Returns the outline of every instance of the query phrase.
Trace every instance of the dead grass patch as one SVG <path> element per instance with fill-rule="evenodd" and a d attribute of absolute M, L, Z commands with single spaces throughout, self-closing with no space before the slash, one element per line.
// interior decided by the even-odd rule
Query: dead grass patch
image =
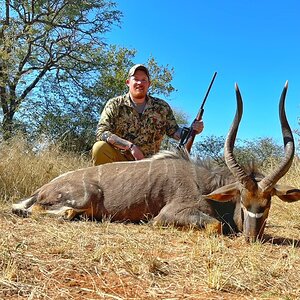
<path fill-rule="evenodd" d="M 64 222 L 48 217 L 38 218 L 20 218 L 10 213 L 10 204 L 17 199 L 29 194 L 36 188 L 63 172 L 91 164 L 87 159 L 75 157 L 71 154 L 62 154 L 55 150 L 42 154 L 33 153 L 23 144 L 10 149 L 3 144 L 0 149 L 0 185 L 1 189 L 0 226 L 0 299 L 150 299 L 272 299 L 299 299 L 300 291 L 299 275 L 300 271 L 300 202 L 288 204 L 275 198 L 272 205 L 263 243 L 247 244 L 241 236 L 232 237 L 208 235 L 201 231 L 154 227 L 148 224 L 139 225 L 89 221 Z M 293 186 L 299 186 L 300 164 L 297 160 L 284 180 Z"/>
<path fill-rule="evenodd" d="M 299 218 L 293 222 L 277 218 L 275 213 L 270 218 L 270 225 L 266 229 L 266 238 L 269 240 L 264 243 L 246 244 L 243 237 L 207 236 L 204 232 L 189 230 L 184 231 L 173 228 L 161 228 L 145 225 L 122 224 L 105 222 L 101 223 L 84 221 L 72 222 L 61 222 L 53 218 L 31 219 L 23 219 L 12 215 L 5 209 L 1 216 L 1 233 L 0 256 L 1 260 L 0 277 L 0 298 L 19 299 L 297 299 L 300 292 L 299 276 L 300 270 L 300 261 Z M 275 209 L 281 205 L 276 201 Z"/>

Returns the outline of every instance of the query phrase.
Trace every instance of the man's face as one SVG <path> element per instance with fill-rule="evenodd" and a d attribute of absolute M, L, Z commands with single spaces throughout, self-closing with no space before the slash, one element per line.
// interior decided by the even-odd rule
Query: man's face
<path fill-rule="evenodd" d="M 126 80 L 126 83 L 129 88 L 130 93 L 134 99 L 144 99 L 146 96 L 150 83 L 149 79 L 144 71 L 140 70 L 136 70 L 133 76 Z"/>

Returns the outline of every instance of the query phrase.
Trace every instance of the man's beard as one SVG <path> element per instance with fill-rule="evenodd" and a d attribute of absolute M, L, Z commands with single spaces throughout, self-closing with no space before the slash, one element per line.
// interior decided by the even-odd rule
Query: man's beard
<path fill-rule="evenodd" d="M 141 90 L 136 91 L 135 89 L 132 93 L 132 96 L 137 99 L 144 99 L 146 96 L 146 94 L 144 90 L 141 91 Z"/>

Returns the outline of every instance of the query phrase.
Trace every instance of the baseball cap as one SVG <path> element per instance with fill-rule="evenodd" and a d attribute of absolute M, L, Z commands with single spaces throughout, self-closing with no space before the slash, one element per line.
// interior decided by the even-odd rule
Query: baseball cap
<path fill-rule="evenodd" d="M 148 69 L 143 65 L 141 64 L 137 64 L 132 67 L 131 68 L 128 73 L 128 77 L 130 77 L 134 75 L 137 70 L 141 70 L 145 72 L 149 80 L 150 80 L 150 75 Z"/>

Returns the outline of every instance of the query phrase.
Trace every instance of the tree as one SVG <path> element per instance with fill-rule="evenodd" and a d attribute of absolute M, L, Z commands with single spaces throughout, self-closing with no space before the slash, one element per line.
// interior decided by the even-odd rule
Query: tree
<path fill-rule="evenodd" d="M 30 98 L 23 102 L 17 115 L 18 129 L 25 132 L 32 142 L 42 136 L 49 142 L 55 143 L 59 142 L 64 149 L 80 152 L 88 152 L 95 141 L 96 124 L 97 125 L 100 113 L 107 100 L 128 91 L 126 84 L 128 70 L 132 66 L 136 51 L 114 46 L 110 46 L 106 52 L 106 58 L 104 64 L 107 66 L 100 72 L 93 85 L 85 81 L 85 77 L 81 79 L 82 85 L 78 85 L 71 81 L 59 81 L 51 74 L 46 76 Z M 152 84 L 149 93 L 168 96 L 174 89 L 170 83 L 173 75 L 173 69 L 169 70 L 168 66 L 159 66 L 153 57 L 150 57 L 146 63 L 151 73 Z"/>
<path fill-rule="evenodd" d="M 234 154 L 238 162 L 242 165 L 247 165 L 250 161 L 255 161 L 257 165 L 263 169 L 267 169 L 274 166 L 280 162 L 283 156 L 283 150 L 281 146 L 277 145 L 275 141 L 271 138 L 260 138 L 252 140 L 237 140 L 234 149 Z M 210 137 L 206 137 L 200 142 L 195 143 L 194 147 L 195 149 L 193 153 L 200 159 L 207 159 L 211 160 L 219 165 L 223 165 L 226 164 L 224 158 L 224 149 L 225 137 L 208 136 Z"/>
<path fill-rule="evenodd" d="M 250 160 L 256 161 L 258 165 L 264 169 L 268 169 L 272 168 L 276 165 L 282 160 L 283 154 L 283 146 L 279 146 L 272 138 L 265 137 L 267 138 L 259 138 L 249 141 L 247 140 L 243 141 L 242 147 L 238 148 L 237 152 L 237 156 L 242 164 Z"/>
<path fill-rule="evenodd" d="M 81 78 L 81 85 L 67 78 L 64 80 L 57 80 L 56 76 L 50 73 L 42 80 L 30 97 L 23 102 L 16 116 L 18 123 L 18 129 L 25 133 L 27 137 L 33 142 L 42 136 L 46 143 L 60 143 L 64 149 L 82 152 L 89 150 L 95 141 L 95 134 L 99 113 L 102 109 L 107 97 L 112 97 L 119 93 L 123 93 L 126 87 L 125 82 L 124 75 L 127 68 L 135 54 L 135 50 L 121 49 L 114 46 L 108 47 L 105 54 L 106 58 L 103 63 L 107 65 L 102 71 L 98 73 L 93 85 L 91 85 L 89 76 Z"/>
<path fill-rule="evenodd" d="M 110 30 L 113 25 L 119 25 L 122 13 L 115 9 L 115 3 L 108 0 L 86 1 L 64 0 L 7 0 L 5 8 L 0 6 L 0 54 L 1 58 L 0 67 L 0 97 L 2 113 L 2 123 L 0 127 L 0 131 L 5 139 L 9 138 L 15 130 L 21 130 L 30 135 L 31 140 L 41 134 L 53 142 L 63 140 L 66 146 L 73 149 L 86 149 L 94 137 L 95 128 L 99 114 L 107 100 L 126 91 L 125 81 L 128 69 L 132 66 L 136 51 L 109 45 L 104 42 L 104 34 Z M 175 89 L 170 85 L 174 71 L 167 66 L 159 66 L 152 56 L 147 63 L 153 77 L 150 93 L 168 95 Z M 67 141 L 71 141 L 72 145 L 68 145 Z"/>
<path fill-rule="evenodd" d="M 77 86 L 64 84 L 64 88 L 61 88 L 51 76 L 47 76 L 48 81 L 45 81 L 43 85 L 38 91 L 39 97 L 34 97 L 29 101 L 25 101 L 17 114 L 15 127 L 20 131 L 24 133 L 27 139 L 33 143 L 38 143 L 44 145 L 55 144 L 59 143 L 63 150 L 82 152 L 88 151 L 93 143 L 95 132 L 94 124 L 95 126 L 97 117 L 96 106 L 92 106 L 91 101 L 87 98 L 81 96 L 81 89 Z"/>
<path fill-rule="evenodd" d="M 213 161 L 219 165 L 225 164 L 223 152 L 224 145 L 225 141 L 225 137 L 221 136 L 222 137 L 218 137 L 216 136 L 213 135 L 202 138 L 200 142 L 196 142 L 194 145 L 192 154 L 194 155 L 201 159 L 208 159 L 208 158 Z"/>
<path fill-rule="evenodd" d="M 95 76 L 101 69 L 105 68 L 105 57 L 107 50 L 107 46 L 104 42 L 104 34 L 110 30 L 113 25 L 118 25 L 122 16 L 121 12 L 115 9 L 115 3 L 108 0 L 87 0 L 83 1 L 71 0 L 6 0 L 5 7 L 1 7 L 0 14 L 0 97 L 2 113 L 2 132 L 4 138 L 9 138 L 13 132 L 15 115 L 23 101 L 30 96 L 34 90 L 43 80 L 47 74 L 53 75 L 59 83 L 70 79 L 79 86 L 83 86 L 82 77 L 86 83 L 89 78 L 93 85 Z"/>

